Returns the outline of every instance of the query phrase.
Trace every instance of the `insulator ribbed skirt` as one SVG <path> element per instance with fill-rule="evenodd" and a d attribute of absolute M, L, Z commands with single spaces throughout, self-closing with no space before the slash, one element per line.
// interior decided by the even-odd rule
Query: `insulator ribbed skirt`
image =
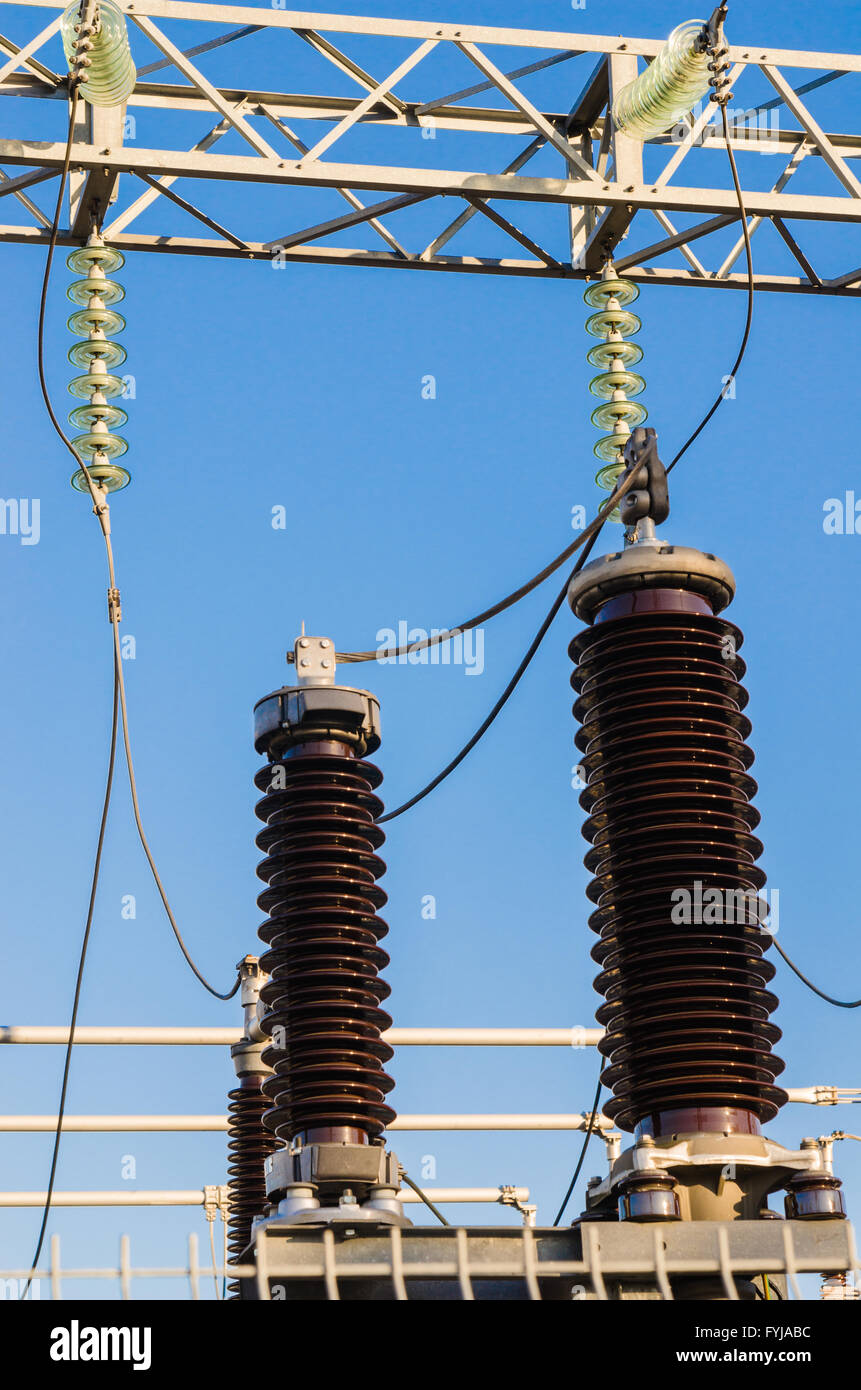
<path fill-rule="evenodd" d="M 261 1075 L 247 1075 L 229 1094 L 228 1120 L 229 1182 L 228 1254 L 230 1263 L 239 1263 L 250 1242 L 252 1220 L 263 1213 L 266 1204 L 264 1162 L 277 1146 L 276 1138 L 263 1127 L 263 1115 L 268 1107 L 268 1100 L 261 1091 Z M 239 1299 L 239 1281 L 231 1281 L 228 1287 L 230 1299 Z"/>
<path fill-rule="evenodd" d="M 589 924 L 601 939 L 591 954 L 603 969 L 594 984 L 605 1000 L 596 1017 L 607 1029 L 600 1048 L 608 1062 L 602 1077 L 615 1094 L 604 1112 L 626 1131 L 668 1112 L 727 1107 L 769 1120 L 787 1097 L 772 1083 L 784 1066 L 770 1051 L 781 1032 L 768 1020 L 778 1001 L 766 988 L 775 970 L 762 956 L 771 939 L 761 926 L 765 905 L 758 896 L 766 878 L 756 864 L 763 847 L 753 833 L 760 818 L 750 802 L 757 786 L 748 773 L 754 757 L 745 741 L 752 727 L 742 712 L 748 697 L 739 682 L 746 668 L 736 653 L 742 638 L 735 626 L 702 611 L 644 611 L 600 621 L 576 637 L 568 650 L 577 666 L 572 679 L 586 787 L 579 800 L 589 816 L 582 833 L 593 845 L 584 862 L 594 877 L 587 891 L 596 907 Z"/>
<path fill-rule="evenodd" d="M 352 756 L 317 752 L 301 743 L 281 760 L 259 771 L 255 784 L 266 793 L 255 809 L 265 826 L 256 840 L 266 856 L 256 872 L 269 885 L 257 902 L 270 915 L 258 933 L 269 948 L 260 961 L 270 978 L 260 994 L 268 1008 L 261 1027 L 272 1040 L 262 1057 L 275 1071 L 263 1084 L 273 1104 L 264 1120 L 284 1143 L 319 1130 L 353 1129 L 373 1139 L 396 1115 L 383 1100 L 394 1084 L 382 1068 L 393 1052 L 380 1038 L 392 1020 L 379 1006 L 390 990 L 378 975 L 389 959 L 378 943 L 389 929 L 377 914 L 387 896 L 375 883 L 386 867 L 376 853 L 385 837 L 374 821 L 384 808 L 374 791 L 383 778 L 375 766 Z"/>

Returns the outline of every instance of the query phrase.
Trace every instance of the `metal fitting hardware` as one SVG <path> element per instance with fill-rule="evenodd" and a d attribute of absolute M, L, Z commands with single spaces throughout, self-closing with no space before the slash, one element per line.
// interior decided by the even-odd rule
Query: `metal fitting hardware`
<path fill-rule="evenodd" d="M 846 1213 L 841 1180 L 832 1174 L 824 1173 L 799 1173 L 790 1181 L 784 1203 L 787 1219 L 816 1220 L 846 1218 Z"/>
<path fill-rule="evenodd" d="M 380 708 L 378 699 L 368 691 L 346 687 L 305 685 L 300 687 L 285 687 L 265 697 L 254 706 L 254 743 L 258 753 L 266 752 L 273 762 L 286 750 L 295 743 L 322 740 L 335 740 L 352 745 L 360 757 L 375 752 L 380 745 Z"/>
<path fill-rule="evenodd" d="M 735 595 L 735 581 L 730 567 L 716 556 L 687 547 L 663 542 L 656 546 L 636 546 L 601 557 L 589 563 L 572 579 L 568 592 L 568 601 L 575 615 L 584 622 L 591 623 L 602 606 L 615 595 L 645 588 L 669 588 L 684 589 L 706 596 L 715 614 L 722 611 Z"/>
<path fill-rule="evenodd" d="M 618 1214 L 621 1221 L 672 1221 L 681 1219 L 681 1209 L 674 1179 L 665 1171 L 656 1167 L 648 1171 L 634 1171 L 628 1174 L 620 1185 L 618 1196 Z"/>
<path fill-rule="evenodd" d="M 334 642 L 329 638 L 308 636 L 303 634 L 295 640 L 293 653 L 288 655 L 288 663 L 295 665 L 297 684 L 304 687 L 332 686 L 335 682 L 336 663 Z"/>
<path fill-rule="evenodd" d="M 265 1175 L 267 1196 L 273 1204 L 279 1202 L 287 1188 L 296 1184 L 312 1185 L 325 1199 L 337 1200 L 347 1188 L 362 1197 L 368 1196 L 372 1188 L 400 1188 L 400 1169 L 396 1156 L 386 1151 L 383 1145 L 321 1142 L 279 1149 L 266 1160 Z"/>

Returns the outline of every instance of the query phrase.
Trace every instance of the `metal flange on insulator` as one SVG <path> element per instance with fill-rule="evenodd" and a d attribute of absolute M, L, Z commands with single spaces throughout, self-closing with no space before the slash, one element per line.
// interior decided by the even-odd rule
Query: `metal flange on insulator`
<path fill-rule="evenodd" d="M 98 234 L 94 232 L 86 245 L 73 251 L 67 259 L 67 265 L 81 277 L 68 286 L 67 297 L 79 307 L 68 319 L 68 328 L 82 340 L 69 349 L 68 358 L 73 365 L 85 370 L 68 385 L 70 393 L 86 402 L 70 412 L 70 420 L 81 432 L 72 441 L 95 483 L 107 492 L 119 490 L 130 483 L 130 474 L 114 461 L 127 452 L 128 442 L 114 431 L 127 422 L 126 412 L 110 400 L 124 393 L 126 383 L 112 372 L 126 361 L 126 350 L 112 338 L 125 329 L 125 319 L 113 308 L 125 297 L 122 286 L 107 276 L 124 265 L 124 258 L 119 251 L 106 246 Z M 80 468 L 71 479 L 73 487 L 85 493 L 89 490 L 85 472 Z"/>
<path fill-rule="evenodd" d="M 590 391 L 604 402 L 592 412 L 591 421 L 597 428 L 609 432 L 594 445 L 594 454 L 606 464 L 596 475 L 596 481 L 601 488 L 611 492 L 625 467 L 624 452 L 632 429 L 642 424 L 647 417 L 646 408 L 631 398 L 640 395 L 645 389 L 645 379 L 630 369 L 642 360 L 643 348 L 629 340 L 641 330 L 641 320 L 628 307 L 639 295 L 638 287 L 630 281 L 618 277 L 612 265 L 608 262 L 599 281 L 586 288 L 584 301 L 595 310 L 586 323 L 587 332 L 602 340 L 586 354 L 590 364 L 602 370 L 590 381 Z M 621 519 L 617 510 L 610 515 L 613 520 Z"/>

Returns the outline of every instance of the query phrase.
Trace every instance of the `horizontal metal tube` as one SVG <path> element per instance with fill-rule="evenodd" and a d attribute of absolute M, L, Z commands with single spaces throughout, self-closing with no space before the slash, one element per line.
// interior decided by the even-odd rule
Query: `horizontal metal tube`
<path fill-rule="evenodd" d="M 388 1127 L 388 1131 L 496 1131 L 519 1130 L 542 1131 L 573 1131 L 586 1129 L 589 1118 L 588 1114 L 484 1114 L 480 1113 L 446 1114 L 421 1113 L 401 1115 Z M 134 1132 L 218 1132 L 227 1130 L 229 1118 L 225 1115 L 65 1115 L 63 1123 L 63 1133 Z M 0 1133 L 34 1133 L 55 1132 L 57 1120 L 55 1115 L 0 1115 Z M 612 1129 L 612 1122 L 600 1116 L 597 1122 L 598 1129 Z"/>
<path fill-rule="evenodd" d="M 529 1201 L 531 1190 L 527 1187 L 512 1187 L 503 1188 L 498 1187 L 476 1188 L 424 1188 L 423 1193 L 436 1204 L 457 1203 L 500 1203 L 507 1198 L 507 1205 L 514 1202 L 525 1203 Z M 403 1190 L 398 1193 L 398 1199 L 405 1204 L 416 1204 L 422 1200 L 418 1195 L 410 1190 Z"/>
<path fill-rule="evenodd" d="M 104 1190 L 54 1191 L 51 1201 L 52 1207 L 83 1207 L 204 1206 L 205 1198 L 203 1189 L 184 1190 Z M 424 1188 L 425 1195 L 435 1203 L 497 1203 L 506 1198 L 508 1203 L 529 1201 L 530 1192 L 529 1187 L 488 1187 L 484 1188 Z M 0 1191 L 0 1208 L 44 1207 L 47 1196 L 46 1192 L 32 1191 Z M 421 1201 L 417 1194 L 409 1190 L 398 1194 L 399 1200 L 406 1204 L 414 1204 Z"/>
<path fill-rule="evenodd" d="M 502 1131 L 513 1130 L 536 1131 L 558 1131 L 583 1130 L 588 1126 L 589 1114 L 539 1113 L 507 1114 L 499 1113 L 426 1114 L 400 1114 L 387 1130 L 414 1131 Z M 600 1129 L 612 1129 L 612 1122 L 599 1115 L 595 1126 Z"/>
<path fill-rule="evenodd" d="M 81 1115 L 64 1115 L 63 1133 L 162 1132 L 222 1132 L 227 1130 L 229 1118 L 225 1115 Z M 54 1133 L 58 1118 L 53 1115 L 1 1115 L 0 1120 L 0 1133 Z"/>
<path fill-rule="evenodd" d="M 393 1046 L 546 1046 L 573 1047 L 595 1046 L 603 1036 L 604 1029 L 577 1026 L 565 1028 L 392 1028 L 382 1036 Z M 228 1046 L 240 1040 L 243 1031 L 237 1027 L 82 1026 L 75 1028 L 75 1045 L 215 1045 Z M 69 1031 L 65 1026 L 8 1026 L 0 1026 L 0 1044 L 67 1044 Z"/>

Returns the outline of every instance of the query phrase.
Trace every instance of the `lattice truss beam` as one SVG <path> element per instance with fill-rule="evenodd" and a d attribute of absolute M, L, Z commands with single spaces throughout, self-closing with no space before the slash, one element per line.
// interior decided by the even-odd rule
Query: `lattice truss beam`
<path fill-rule="evenodd" d="M 108 240 L 128 249 L 292 261 L 582 279 L 598 270 L 607 255 L 634 281 L 737 288 L 746 284 L 739 212 L 713 107 L 706 104 L 675 132 L 646 146 L 615 131 L 608 114 L 614 93 L 660 50 L 661 41 L 155 0 L 118 0 L 128 17 L 139 81 L 126 109 L 81 108 L 73 149 L 69 217 L 59 240 L 73 245 L 100 222 Z M 826 133 L 805 99 L 827 106 L 824 124 L 858 123 L 860 55 L 735 46 L 731 48 L 733 95 L 730 116 L 754 241 L 759 289 L 861 295 L 861 182 L 856 172 L 861 133 Z M 68 96 L 58 35 L 61 5 L 54 0 L 0 0 L 0 91 L 3 132 L 17 126 L 18 138 L 0 138 L 0 197 L 21 221 L 0 226 L 0 240 L 44 244 L 63 155 Z"/>

